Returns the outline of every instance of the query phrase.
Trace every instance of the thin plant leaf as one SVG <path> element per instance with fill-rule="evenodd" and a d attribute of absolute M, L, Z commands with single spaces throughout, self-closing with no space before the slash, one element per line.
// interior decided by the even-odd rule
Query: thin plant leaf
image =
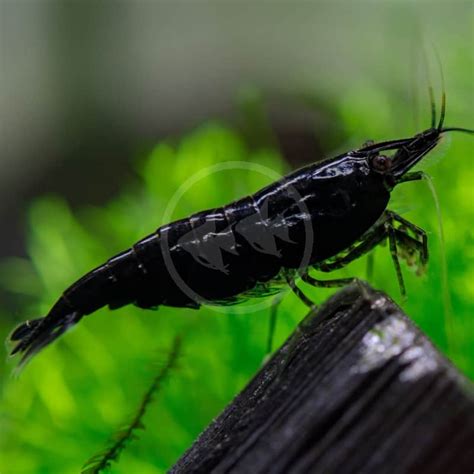
<path fill-rule="evenodd" d="M 143 397 L 136 413 L 130 423 L 121 428 L 113 435 L 111 443 L 105 450 L 92 456 L 82 467 L 81 474 L 97 474 L 109 468 L 114 461 L 117 462 L 121 454 L 131 441 L 138 438 L 136 431 L 140 429 L 144 430 L 145 426 L 143 420 L 147 410 L 161 386 L 164 380 L 168 377 L 170 372 L 175 368 L 181 349 L 181 339 L 177 336 L 174 341 L 166 362 L 155 377 Z"/>

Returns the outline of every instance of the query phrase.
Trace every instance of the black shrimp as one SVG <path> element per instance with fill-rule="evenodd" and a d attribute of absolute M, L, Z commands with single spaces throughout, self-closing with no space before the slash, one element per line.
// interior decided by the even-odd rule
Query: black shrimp
<path fill-rule="evenodd" d="M 199 308 L 202 303 L 237 303 L 241 295 L 269 294 L 261 289 L 276 281 L 289 283 L 291 287 L 306 303 L 312 304 L 295 284 L 296 276 L 314 286 L 334 286 L 347 283 L 351 279 L 344 279 L 321 282 L 308 275 L 309 267 L 330 273 L 371 250 L 383 240 L 388 239 L 399 282 L 404 288 L 398 256 L 405 254 L 425 264 L 428 258 L 427 236 L 423 230 L 387 209 L 391 192 L 398 184 L 423 178 L 422 172 L 409 172 L 423 157 L 435 147 L 444 133 L 454 131 L 470 133 L 474 131 L 456 127 L 443 127 L 445 111 L 445 94 L 438 125 L 433 111 L 431 127 L 413 137 L 368 144 L 360 148 L 298 170 L 251 195 L 219 208 L 204 211 L 160 227 L 156 231 L 88 273 L 66 289 L 45 317 L 27 321 L 15 329 L 10 337 L 16 344 L 11 354 L 22 353 L 22 364 L 45 346 L 56 339 L 85 316 L 104 306 L 115 309 L 132 303 L 141 308 L 153 308 L 162 305 L 177 307 Z"/>

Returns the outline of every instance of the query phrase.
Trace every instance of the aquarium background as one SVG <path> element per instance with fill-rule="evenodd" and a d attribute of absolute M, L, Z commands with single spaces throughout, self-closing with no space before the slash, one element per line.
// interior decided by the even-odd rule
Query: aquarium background
<path fill-rule="evenodd" d="M 299 166 L 360 146 L 363 142 L 409 136 L 429 125 L 428 82 L 432 82 L 438 107 L 442 86 L 437 54 L 441 61 L 447 96 L 447 124 L 474 128 L 473 4 L 469 2 L 385 2 L 285 3 L 256 5 L 245 2 L 214 3 L 128 2 L 109 4 L 3 3 L 0 7 L 1 94 L 0 209 L 2 220 L 0 275 L 0 336 L 3 340 L 19 321 L 44 315 L 63 290 L 78 277 L 160 226 L 172 197 L 188 179 L 210 167 L 227 162 L 259 164 L 281 175 Z M 269 308 L 256 312 L 230 307 L 223 311 L 161 308 L 151 312 L 128 306 L 115 311 L 105 309 L 83 319 L 77 327 L 39 355 L 17 376 L 12 375 L 16 362 L 4 355 L 0 368 L 0 471 L 7 473 L 76 473 L 92 455 L 106 447 L 113 434 L 133 417 L 148 386 L 165 362 L 176 335 L 182 338 L 180 362 L 164 381 L 143 421 L 146 427 L 112 466 L 111 473 L 164 473 L 262 365 L 266 352 Z M 443 248 L 435 202 L 426 182 L 404 183 L 394 193 L 391 208 L 428 231 L 431 256 L 426 275 L 420 276 L 403 264 L 408 297 L 402 301 L 387 247 L 376 248 L 371 285 L 388 293 L 464 375 L 474 378 L 474 230 L 474 143 L 471 136 L 452 133 L 421 167 L 432 176 L 441 210 L 445 244 Z M 221 205 L 256 190 L 272 178 L 243 168 L 209 174 L 187 190 L 173 212 L 173 219 Z M 278 347 L 308 311 L 294 295 L 287 294 L 281 304 L 274 346 Z M 366 257 L 331 276 L 366 276 Z M 303 286 L 316 302 L 323 302 L 332 291 Z"/>

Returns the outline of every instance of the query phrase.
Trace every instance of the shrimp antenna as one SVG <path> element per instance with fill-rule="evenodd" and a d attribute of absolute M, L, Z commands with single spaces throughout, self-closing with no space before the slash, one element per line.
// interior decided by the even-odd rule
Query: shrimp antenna
<path fill-rule="evenodd" d="M 431 84 L 429 84 L 428 89 L 430 102 L 431 108 L 431 128 L 435 128 L 436 122 L 436 104 L 435 104 L 433 88 Z"/>
<path fill-rule="evenodd" d="M 442 127 L 444 122 L 446 110 L 446 95 L 444 90 L 444 86 L 443 84 L 442 98 L 441 102 L 441 106 L 440 117 L 437 129 L 442 131 Z"/>
<path fill-rule="evenodd" d="M 431 110 L 431 128 L 435 128 L 436 124 L 436 104 L 435 102 L 433 86 L 431 82 L 428 62 L 427 57 L 427 53 L 425 47 L 423 49 L 422 59 L 428 85 L 428 92 Z"/>
<path fill-rule="evenodd" d="M 446 99 L 445 86 L 445 82 L 442 64 L 439 53 L 435 46 L 433 45 L 434 52 L 435 54 L 439 69 L 440 74 L 442 94 L 441 99 L 441 107 L 440 116 L 437 128 L 439 130 L 441 130 L 444 122 L 446 111 Z M 433 126 L 434 129 L 434 123 Z"/>
<path fill-rule="evenodd" d="M 433 44 L 433 49 L 435 54 L 439 69 L 440 73 L 442 92 L 441 101 L 441 106 L 440 117 L 437 129 L 440 132 L 445 132 L 456 131 L 470 134 L 474 134 L 474 130 L 460 127 L 449 127 L 443 128 L 445 118 L 446 110 L 446 103 L 445 82 L 443 70 L 439 52 Z"/>
<path fill-rule="evenodd" d="M 474 134 L 474 130 L 460 127 L 448 127 L 440 129 L 441 132 L 445 132 L 456 131 L 470 134 Z"/>

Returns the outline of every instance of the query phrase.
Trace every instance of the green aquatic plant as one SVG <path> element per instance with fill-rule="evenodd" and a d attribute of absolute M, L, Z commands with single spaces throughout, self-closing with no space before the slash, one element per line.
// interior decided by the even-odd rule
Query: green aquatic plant
<path fill-rule="evenodd" d="M 145 393 L 131 422 L 126 425 L 114 434 L 112 440 L 107 448 L 101 452 L 91 457 L 84 465 L 80 474 L 97 474 L 109 468 L 114 461 L 117 462 L 121 454 L 126 448 L 129 443 L 138 437 L 137 430 L 145 430 L 144 418 L 146 411 L 155 398 L 164 381 L 168 378 L 170 373 L 176 366 L 179 357 L 181 344 L 180 338 L 176 337 L 170 350 L 166 361 L 164 365 L 153 379 L 151 384 Z"/>
<path fill-rule="evenodd" d="M 76 472 L 87 454 L 95 451 L 130 410 L 130 400 L 137 400 L 156 347 L 167 347 L 177 333 L 186 335 L 186 354 L 182 359 L 179 376 L 171 372 L 156 404 L 147 405 L 147 430 L 143 432 L 139 443 L 131 444 L 114 467 L 116 472 L 162 473 L 177 459 L 201 431 L 248 381 L 261 364 L 266 351 L 269 308 L 242 314 L 237 307 L 227 307 L 224 314 L 206 306 L 200 310 L 161 308 L 156 313 L 128 306 L 112 312 L 105 309 L 83 319 L 80 325 L 36 357 L 17 380 L 7 376 L 13 364 L 3 364 L 1 457 L 0 470 L 7 472 Z M 275 148 L 249 147 L 239 132 L 221 124 L 211 123 L 202 126 L 175 144 L 166 141 L 157 145 L 150 154 L 135 165 L 135 179 L 106 205 L 72 210 L 64 200 L 56 196 L 43 197 L 33 202 L 28 215 L 28 259 L 15 259 L 2 263 L 1 286 L 13 294 L 20 295 L 24 301 L 17 321 L 45 313 L 65 287 L 84 273 L 163 224 L 163 214 L 176 191 L 190 176 L 221 162 L 247 162 L 261 164 L 283 175 L 289 168 Z M 474 287 L 472 244 L 474 239 L 469 223 L 473 216 L 472 166 L 467 162 L 473 147 L 468 137 L 455 137 L 449 147 L 450 162 L 443 159 L 429 170 L 436 184 L 444 218 L 446 253 L 453 314 L 451 337 L 457 342 L 448 346 L 445 340 L 436 211 L 425 183 L 408 184 L 398 192 L 398 208 L 408 203 L 410 219 L 430 231 L 431 260 L 424 279 L 405 271 L 408 295 L 404 309 L 467 375 L 474 376 L 472 302 Z M 184 217 L 195 211 L 218 206 L 256 190 L 271 180 L 266 176 L 240 169 L 205 176 L 187 191 L 177 205 L 172 218 Z M 283 298 L 276 327 L 275 347 L 281 343 L 305 314 L 306 309 L 293 294 Z M 398 299 L 398 289 L 388 250 L 381 248 L 376 251 L 372 284 Z M 365 275 L 365 261 L 360 260 L 334 276 Z M 2 337 L 6 337 L 14 323 L 2 308 Z M 327 298 L 331 291 L 308 289 L 317 303 Z M 347 121 L 348 133 L 360 144 L 366 139 L 351 128 L 353 114 Z M 355 109 L 348 98 L 344 105 L 344 115 Z M 363 121 L 370 121 L 369 111 L 357 110 Z"/>

